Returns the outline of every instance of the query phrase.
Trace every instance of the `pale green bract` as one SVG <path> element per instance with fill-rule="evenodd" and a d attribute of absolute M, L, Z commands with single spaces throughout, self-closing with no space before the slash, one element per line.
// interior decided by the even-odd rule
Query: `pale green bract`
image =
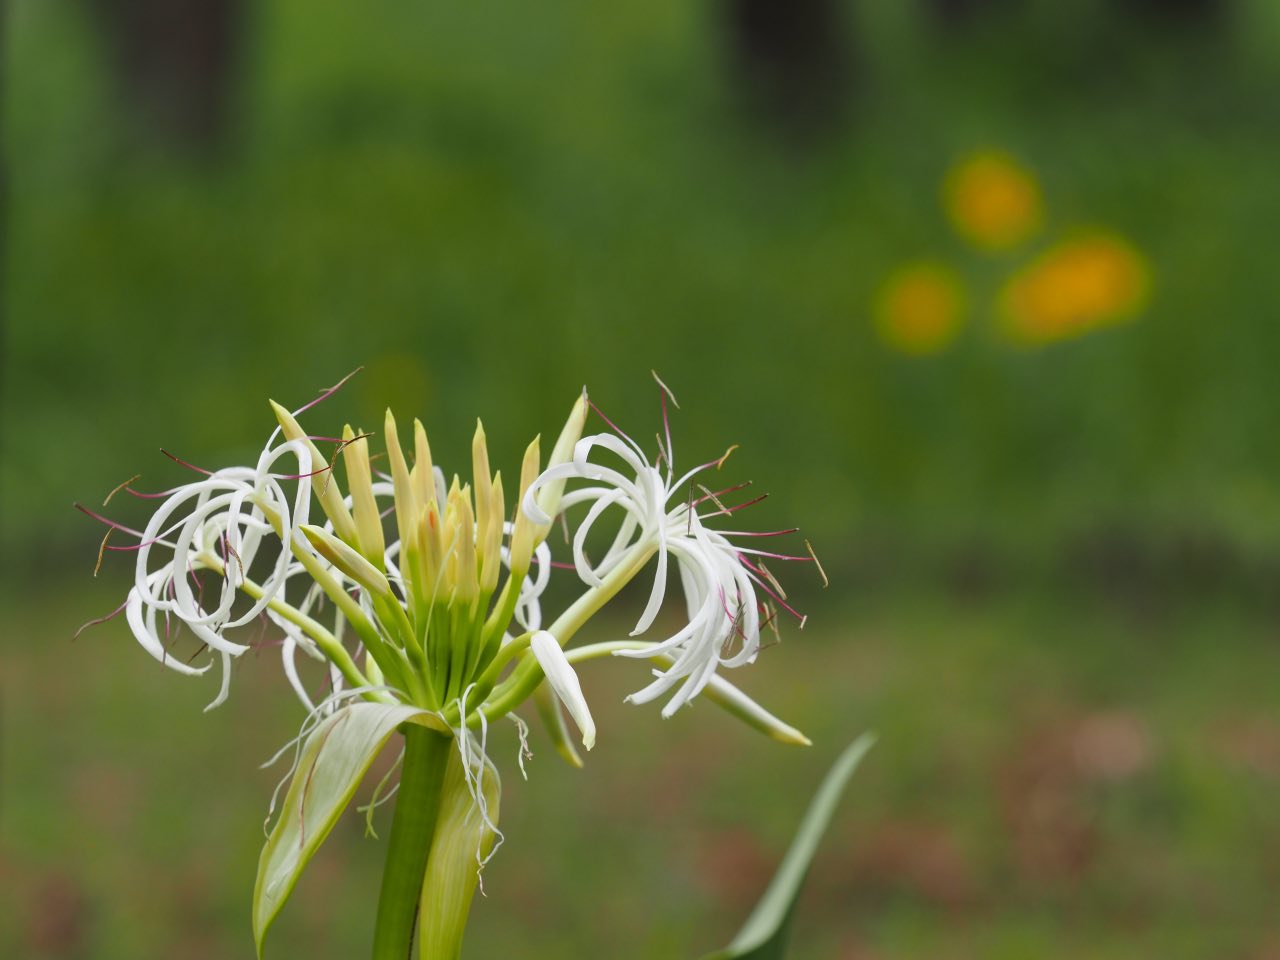
<path fill-rule="evenodd" d="M 500 784 L 497 769 L 481 755 L 471 758 L 472 772 L 482 771 L 482 782 L 479 788 L 468 782 L 461 753 L 452 749 L 441 790 L 441 802 L 422 889 L 418 914 L 418 947 L 420 956 L 434 960 L 458 960 L 473 894 L 481 878 L 480 867 L 493 851 L 497 836 L 493 827 L 499 816 Z M 478 799 L 481 795 L 484 799 L 483 809 Z"/>
<path fill-rule="evenodd" d="M 728 947 L 706 956 L 701 960 L 783 960 L 792 911 L 811 862 L 847 783 L 875 741 L 875 735 L 867 732 L 853 742 L 836 760 L 815 795 L 788 850 L 768 887 L 753 911 Z"/>
<path fill-rule="evenodd" d="M 260 958 L 267 930 L 295 886 L 302 871 L 323 842 L 352 797 L 369 766 L 395 730 L 403 723 L 416 723 L 439 730 L 448 730 L 436 715 L 408 705 L 355 702 L 342 707 L 321 722 L 307 738 L 278 817 L 260 856 L 252 909 L 255 941 Z"/>

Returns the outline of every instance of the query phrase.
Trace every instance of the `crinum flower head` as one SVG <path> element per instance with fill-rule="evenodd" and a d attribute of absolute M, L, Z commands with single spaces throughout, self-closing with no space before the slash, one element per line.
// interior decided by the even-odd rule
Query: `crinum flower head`
<path fill-rule="evenodd" d="M 585 392 L 575 402 L 544 469 L 537 437 L 525 450 L 510 518 L 501 472 L 492 472 L 483 425 L 476 423 L 470 483 L 435 466 L 423 424 L 415 420 L 408 455 L 390 410 L 381 425 L 386 472 L 375 471 L 369 435 L 346 426 L 338 437 L 308 434 L 297 417 L 333 392 L 294 410 L 272 403 L 277 423 L 254 464 L 207 471 L 178 460 L 199 479 L 156 494 L 139 493 L 130 482 L 117 489 L 158 504 L 141 531 L 84 510 L 138 542 L 102 548 L 135 552 L 135 580 L 121 608 L 138 643 L 166 668 L 196 676 L 220 663 L 223 680 L 210 708 L 227 699 L 233 660 L 267 642 L 279 644 L 284 675 L 308 712 L 295 754 L 296 773 L 260 861 L 253 911 L 258 943 L 379 749 L 398 730 L 404 733 L 406 770 L 444 742 L 456 746 L 446 780 L 462 790 L 446 809 L 467 841 L 445 843 L 427 865 L 427 876 L 461 877 L 458 851 L 470 845 L 481 865 L 491 854 L 497 832 L 498 777 L 484 747 L 490 721 L 513 714 L 532 696 L 560 754 L 579 764 L 558 705 L 565 704 L 589 750 L 596 740 L 596 726 L 574 667 L 585 660 L 613 654 L 648 659 L 658 666 L 653 681 L 627 699 L 640 703 L 671 694 L 662 711 L 667 717 L 700 693 L 779 741 L 805 744 L 809 741 L 716 674 L 756 659 L 762 626 L 788 604 L 761 557 L 811 561 L 737 545 L 738 538 L 774 535 L 713 529 L 710 520 L 737 512 L 695 479 L 725 461 L 722 456 L 676 478 L 669 426 L 656 463 L 619 432 L 582 436 L 589 408 Z M 629 639 L 568 647 L 581 628 L 652 562 L 656 568 L 647 604 Z M 586 507 L 570 542 L 572 565 L 586 588 L 545 627 L 541 601 L 554 565 L 548 540 L 554 519 Z M 470 893 L 419 911 L 419 937 L 454 944 Z M 664 606 L 670 567 L 675 566 L 686 602 L 684 623 L 661 641 L 643 640 Z M 607 516 L 619 523 L 599 561 L 588 559 L 588 539 Z M 324 666 L 323 687 L 308 689 L 298 652 Z M 180 655 L 174 643 L 184 628 L 198 644 L 193 656 Z M 268 626 L 275 626 L 279 640 L 263 641 Z"/>
<path fill-rule="evenodd" d="M 168 667 L 183 674 L 203 674 L 213 663 L 195 666 L 171 652 L 177 622 L 222 661 L 224 682 L 211 708 L 227 698 L 231 661 L 251 648 L 226 634 L 264 615 L 282 630 L 283 669 L 304 705 L 316 707 L 297 674 L 296 650 L 327 662 L 334 691 L 346 684 L 369 691 L 368 699 L 396 698 L 437 712 L 454 700 L 492 658 L 512 625 L 535 630 L 541 621 L 538 599 L 550 572 L 549 552 L 528 531 L 530 521 L 505 521 L 501 473 L 490 476 L 483 427 L 478 425 L 473 448 L 475 491 L 455 477 L 450 487 L 432 462 L 424 428 L 414 423 L 415 464 L 409 469 L 389 410 L 384 422 L 391 479 L 374 478 L 366 436 L 346 427 L 336 442 L 345 465 L 349 494 L 341 494 L 330 463 L 288 410 L 273 404 L 279 423 L 254 466 L 202 471 L 202 479 L 159 494 L 132 494 L 162 499 L 135 545 L 136 581 L 124 605 L 128 622 L 141 646 Z M 526 453 L 523 484 L 528 487 L 538 470 L 538 441 Z M 394 511 L 396 537 L 387 537 L 382 516 Z M 319 623 L 318 607 L 331 605 L 332 628 Z M 324 510 L 319 524 L 311 522 L 316 503 Z M 354 632 L 354 650 L 343 639 Z"/>

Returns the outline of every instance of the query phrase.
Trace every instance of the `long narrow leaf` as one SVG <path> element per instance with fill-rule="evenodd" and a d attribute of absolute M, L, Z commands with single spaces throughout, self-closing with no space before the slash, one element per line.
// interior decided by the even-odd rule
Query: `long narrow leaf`
<path fill-rule="evenodd" d="M 811 862 L 846 785 L 861 761 L 875 741 L 874 734 L 866 733 L 853 742 L 836 760 L 811 802 L 798 831 L 766 891 L 745 923 L 728 947 L 707 956 L 702 960 L 781 960 L 785 952 L 789 924 L 795 903 Z"/>
<path fill-rule="evenodd" d="M 437 717 L 415 707 L 359 701 L 343 707 L 318 725 L 305 743 L 278 818 L 261 853 L 253 899 L 253 929 L 259 958 L 267 931 L 296 884 L 300 874 L 333 827 L 376 755 L 401 723 L 412 722 L 434 727 L 441 726 Z"/>

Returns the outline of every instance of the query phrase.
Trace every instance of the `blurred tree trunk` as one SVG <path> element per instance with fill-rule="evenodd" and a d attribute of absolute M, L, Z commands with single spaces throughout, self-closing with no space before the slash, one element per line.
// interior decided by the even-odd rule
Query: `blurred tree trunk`
<path fill-rule="evenodd" d="M 840 0 L 722 0 L 723 26 L 738 90 L 750 111 L 795 138 L 807 138 L 832 131 L 842 125 L 848 105 L 855 55 L 849 26 L 844 19 Z"/>
<path fill-rule="evenodd" d="M 981 15 L 988 13 L 993 5 L 992 0 L 928 0 L 929 11 L 936 20 L 946 26 L 955 26 L 968 22 Z"/>
<path fill-rule="evenodd" d="M 1229 0 L 1116 0 L 1117 6 L 1150 20 L 1169 24 L 1173 26 L 1184 25 L 1188 27 L 1219 23 L 1223 21 L 1230 5 Z"/>
<path fill-rule="evenodd" d="M 1115 12 L 1136 14 L 1147 19 L 1174 24 L 1181 23 L 1202 23 L 1220 20 L 1230 5 L 1230 0 L 1110 0 L 1108 6 Z M 946 26 L 959 26 L 983 16 L 1027 8 L 1027 0 L 927 0 L 929 12 L 936 21 Z"/>
<path fill-rule="evenodd" d="M 224 143 L 230 131 L 238 69 L 244 44 L 245 10 L 244 0 L 86 0 L 101 24 L 126 116 L 144 132 L 179 147 L 203 153 Z"/>

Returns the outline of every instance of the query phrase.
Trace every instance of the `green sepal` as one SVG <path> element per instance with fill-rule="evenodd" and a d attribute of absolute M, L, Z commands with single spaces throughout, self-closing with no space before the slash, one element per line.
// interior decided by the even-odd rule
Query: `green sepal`
<path fill-rule="evenodd" d="M 865 733 L 856 740 L 838 757 L 814 796 L 791 844 L 769 885 L 753 911 L 728 947 L 706 956 L 701 960 L 780 960 L 784 956 L 792 911 L 811 862 L 846 785 L 863 758 L 876 740 L 873 734 Z"/>
<path fill-rule="evenodd" d="M 334 826 L 378 752 L 401 723 L 412 722 L 447 733 L 447 728 L 436 715 L 408 705 L 358 702 L 348 704 L 321 722 L 308 736 L 278 816 L 260 856 L 252 906 L 253 927 L 257 954 L 261 959 L 265 934 L 297 883 L 300 874 Z"/>

